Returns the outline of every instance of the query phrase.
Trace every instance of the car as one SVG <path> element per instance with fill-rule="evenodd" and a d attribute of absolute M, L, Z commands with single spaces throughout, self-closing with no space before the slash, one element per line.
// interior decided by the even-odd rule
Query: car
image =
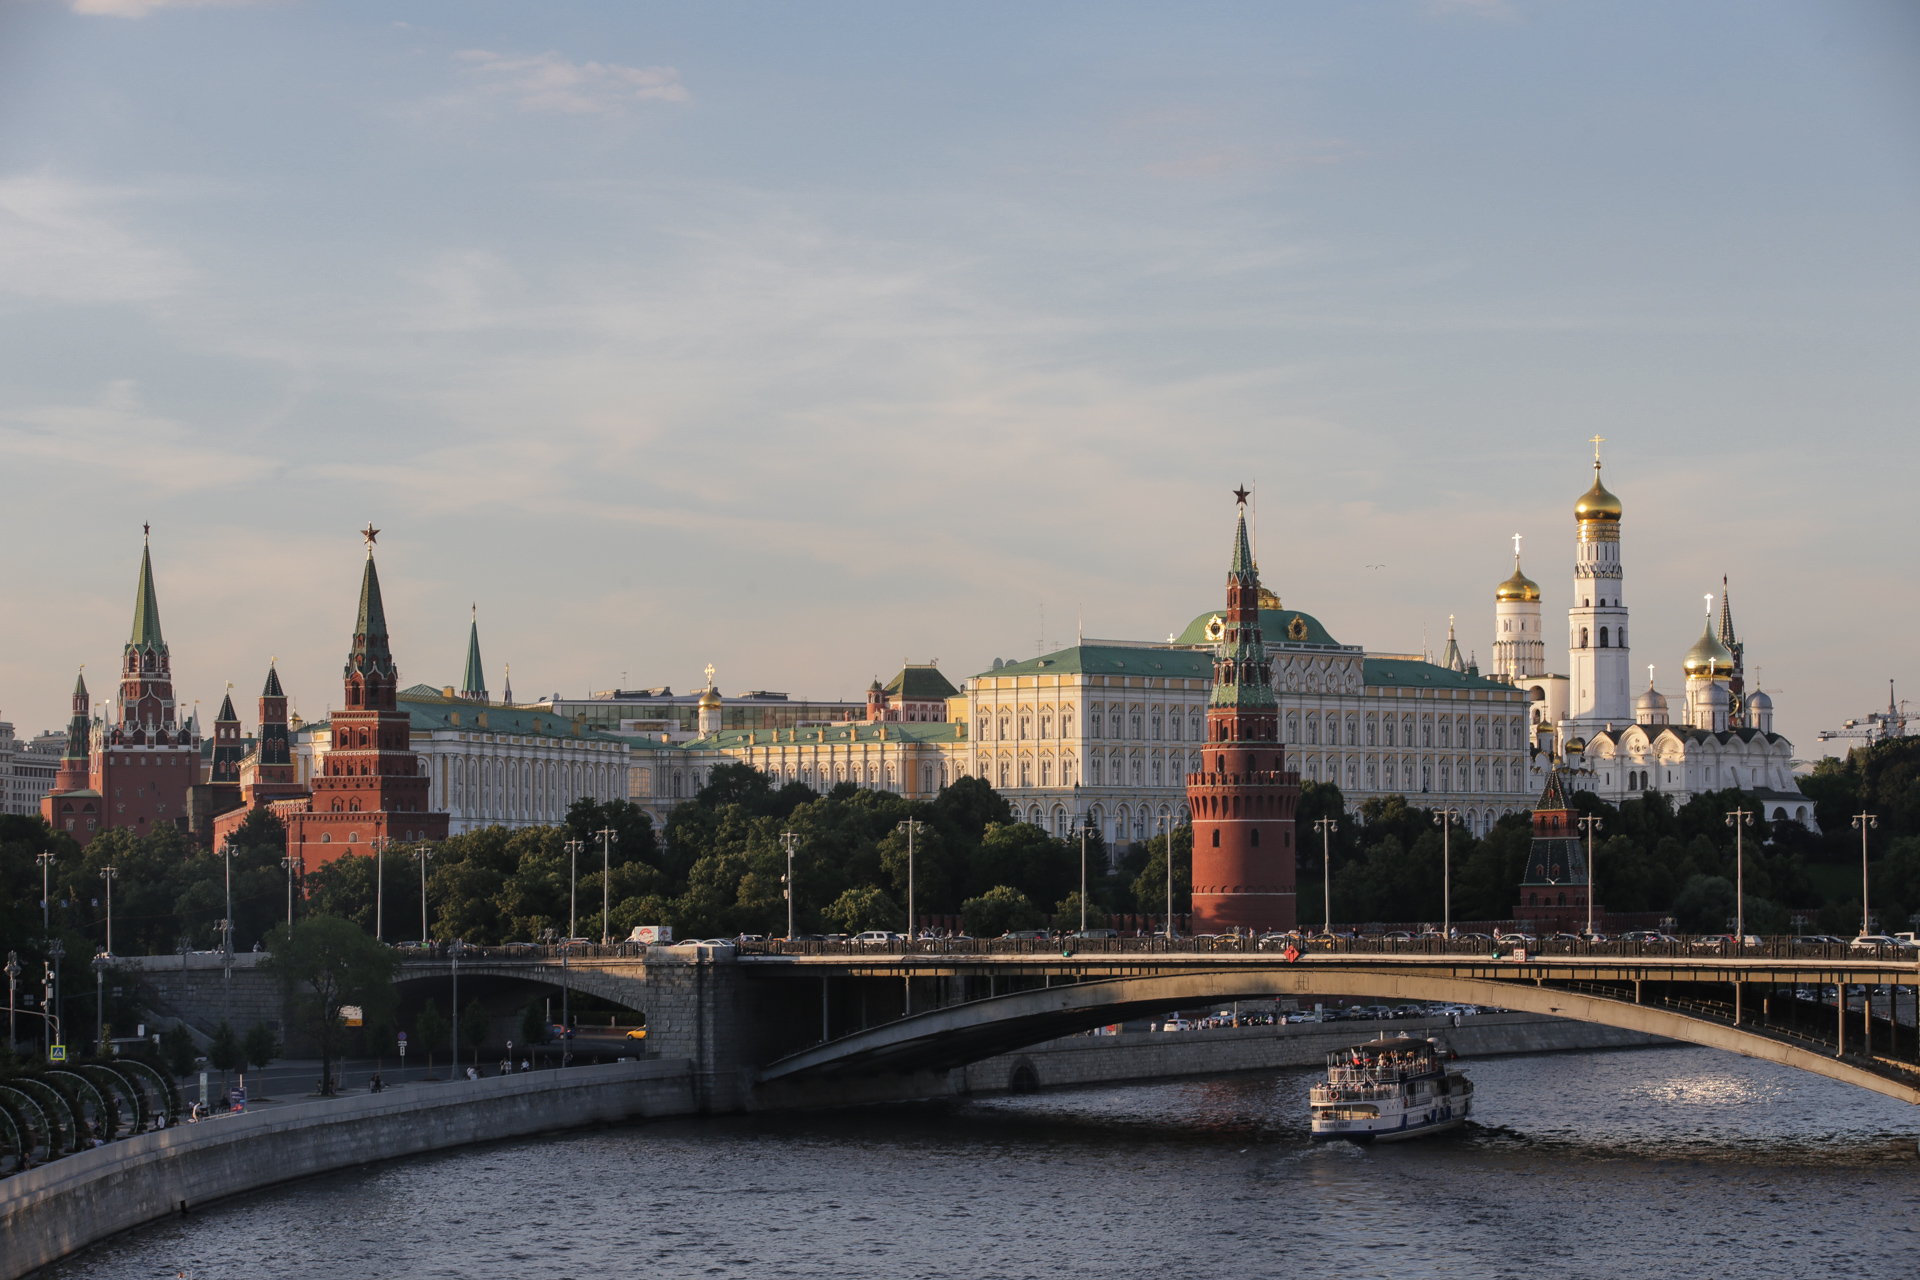
<path fill-rule="evenodd" d="M 647 1028 L 643 1026 L 627 1030 L 625 1038 L 630 1040 L 641 1041 L 645 1040 L 647 1036 Z"/>
<path fill-rule="evenodd" d="M 768 940 L 764 935 L 748 934 L 743 933 L 736 938 L 737 943 L 760 943 Z"/>
<path fill-rule="evenodd" d="M 1482 932 L 1468 932 L 1457 935 L 1457 941 L 1493 941 L 1492 935 Z"/>
<path fill-rule="evenodd" d="M 1109 928 L 1094 928 L 1074 932 L 1071 936 L 1077 939 L 1117 939 L 1119 935 L 1117 930 Z"/>
<path fill-rule="evenodd" d="M 851 941 L 863 944 L 889 943 L 901 941 L 900 935 L 894 932 L 885 930 L 869 930 L 856 935 Z"/>
<path fill-rule="evenodd" d="M 552 1038 L 561 1039 L 570 1039 L 574 1037 L 574 1031 L 566 1027 L 562 1024 L 551 1024 L 551 1028 Z"/>
<path fill-rule="evenodd" d="M 1872 950 L 1880 948 L 1887 948 L 1902 951 L 1916 950 L 1914 944 L 1889 935 L 1876 935 L 1864 934 L 1850 940 L 1850 950 Z"/>
<path fill-rule="evenodd" d="M 696 940 L 699 945 L 718 946 L 726 946 L 733 947 L 738 945 L 734 939 L 716 937 Z"/>
<path fill-rule="evenodd" d="M 1548 936 L 1546 941 L 1561 942 L 1580 942 L 1585 940 L 1579 934 L 1566 932 L 1557 932 Z"/>
<path fill-rule="evenodd" d="M 1195 1030 L 1193 1023 L 1183 1018 L 1173 1017 L 1158 1024 L 1158 1030 L 1164 1032 Z"/>
<path fill-rule="evenodd" d="M 1696 950 L 1721 951 L 1732 949 L 1736 943 L 1732 935 L 1719 934 L 1697 936 L 1691 943 L 1692 948 Z"/>
<path fill-rule="evenodd" d="M 1829 935 L 1799 935 L 1789 938 L 1790 945 L 1815 946 L 1838 945 L 1845 945 L 1845 940 Z"/>
<path fill-rule="evenodd" d="M 1047 940 L 1050 936 L 1046 930 L 1013 930 L 1001 935 L 1001 940 Z"/>

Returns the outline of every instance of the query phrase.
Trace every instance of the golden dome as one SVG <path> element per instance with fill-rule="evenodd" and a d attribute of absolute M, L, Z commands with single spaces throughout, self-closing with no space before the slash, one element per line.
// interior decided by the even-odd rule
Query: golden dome
<path fill-rule="evenodd" d="M 1518 555 L 1516 557 L 1513 575 L 1498 586 L 1496 590 L 1496 602 L 1537 602 L 1541 600 L 1541 593 L 1538 584 L 1526 577 L 1521 570 Z"/>
<path fill-rule="evenodd" d="M 722 707 L 722 700 L 716 689 L 710 686 L 702 693 L 696 706 L 700 709 L 716 709 Z"/>
<path fill-rule="evenodd" d="M 1581 522 L 1602 520 L 1619 521 L 1622 515 L 1622 506 L 1619 499 L 1606 488 L 1600 478 L 1600 464 L 1595 462 L 1595 479 L 1593 485 L 1576 503 L 1575 514 L 1576 520 Z"/>
<path fill-rule="evenodd" d="M 1567 754 L 1581 754 L 1585 752 L 1588 744 L 1584 738 L 1575 735 L 1566 745 Z"/>
<path fill-rule="evenodd" d="M 1733 654 L 1713 633 L 1712 618 L 1709 614 L 1701 637 L 1687 652 L 1683 660 L 1683 669 L 1688 678 L 1729 679 L 1733 671 Z"/>

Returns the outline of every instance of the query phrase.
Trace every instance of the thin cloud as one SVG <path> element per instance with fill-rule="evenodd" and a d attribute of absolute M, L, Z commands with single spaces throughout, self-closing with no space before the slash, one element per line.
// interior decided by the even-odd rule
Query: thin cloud
<path fill-rule="evenodd" d="M 126 201 L 128 193 L 78 184 L 41 172 L 0 178 L 0 291 L 64 302 L 151 301 L 177 292 L 192 274 L 184 258 L 171 249 L 147 243 L 112 214 L 113 206 Z"/>
<path fill-rule="evenodd" d="M 239 7 L 253 4 L 258 0 L 70 0 L 71 11 L 78 14 L 127 18 L 142 18 L 155 11 L 163 9 L 183 9 L 213 7 Z"/>
<path fill-rule="evenodd" d="M 515 99 L 523 110 L 591 114 L 613 113 L 642 101 L 688 102 L 691 98 L 675 67 L 634 67 L 598 62 L 573 63 L 552 52 L 528 57 L 513 57 L 482 50 L 467 50 L 456 55 L 489 91 Z"/>
<path fill-rule="evenodd" d="M 1519 10 L 1507 0 L 1427 0 L 1427 9 L 1435 15 L 1459 15 L 1499 21 L 1512 21 L 1521 17 Z"/>

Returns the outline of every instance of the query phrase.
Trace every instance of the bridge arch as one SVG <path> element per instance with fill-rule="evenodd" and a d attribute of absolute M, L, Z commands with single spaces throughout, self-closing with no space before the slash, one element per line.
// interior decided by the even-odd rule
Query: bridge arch
<path fill-rule="evenodd" d="M 1540 985 L 1440 973 L 1378 972 L 1361 969 L 1249 967 L 1098 980 L 1024 991 L 952 1005 L 892 1021 L 787 1056 L 759 1070 L 760 1082 L 944 1070 L 1134 1016 L 1228 1001 L 1304 995 L 1353 996 L 1489 1005 L 1622 1028 L 1775 1062 L 1920 1105 L 1920 1088 L 1841 1058 L 1771 1036 L 1667 1009 Z"/>

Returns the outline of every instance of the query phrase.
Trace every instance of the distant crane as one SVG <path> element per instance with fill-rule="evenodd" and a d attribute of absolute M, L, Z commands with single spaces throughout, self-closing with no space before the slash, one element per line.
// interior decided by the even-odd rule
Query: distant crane
<path fill-rule="evenodd" d="M 1895 700 L 1894 681 L 1889 679 L 1889 708 L 1884 712 L 1869 713 L 1863 722 L 1858 720 L 1846 720 L 1842 729 L 1822 731 L 1817 735 L 1820 741 L 1839 739 L 1862 739 L 1869 743 L 1907 737 L 1910 717 L 1907 711 L 1908 700 Z"/>

